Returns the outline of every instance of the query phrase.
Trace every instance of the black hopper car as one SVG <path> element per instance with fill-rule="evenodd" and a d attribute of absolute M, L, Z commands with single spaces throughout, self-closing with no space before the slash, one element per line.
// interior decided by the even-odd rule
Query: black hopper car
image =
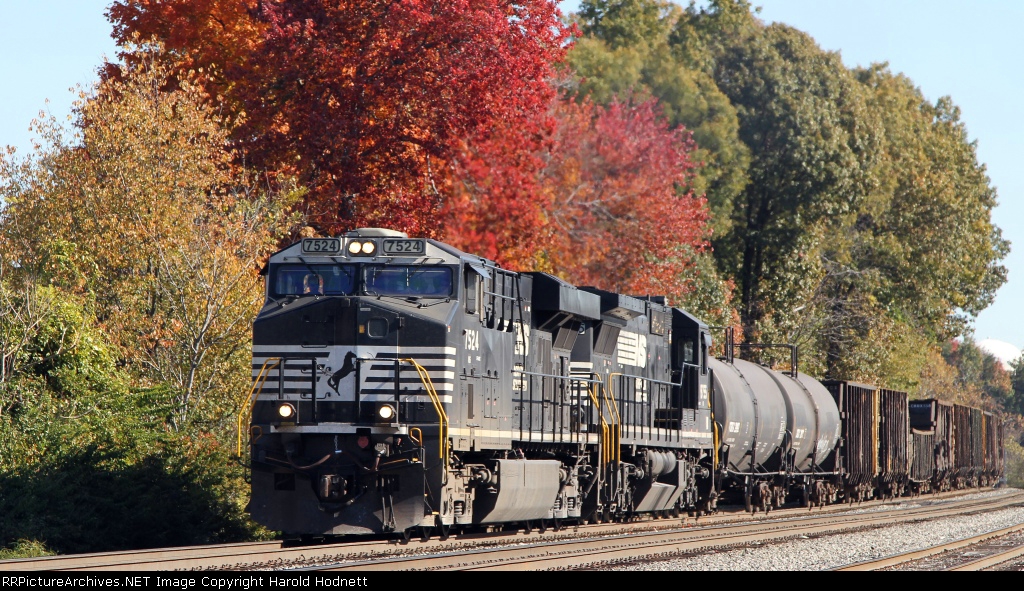
<path fill-rule="evenodd" d="M 789 502 L 809 506 L 994 484 L 1003 473 L 1002 426 L 990 412 L 933 401 L 909 401 L 906 393 L 851 382 L 819 381 L 795 369 L 783 372 L 733 357 L 730 343 L 723 358 L 712 357 L 710 326 L 660 297 L 639 297 L 572 285 L 544 272 L 517 273 L 443 243 L 369 227 L 331 238 L 308 238 L 272 255 L 266 267 L 266 300 L 253 325 L 253 386 L 239 416 L 239 455 L 247 449 L 251 466 L 250 514 L 256 522 L 293 538 L 369 534 L 419 535 L 488 527 L 557 527 L 562 523 L 707 514 L 726 502 L 767 511 Z"/>

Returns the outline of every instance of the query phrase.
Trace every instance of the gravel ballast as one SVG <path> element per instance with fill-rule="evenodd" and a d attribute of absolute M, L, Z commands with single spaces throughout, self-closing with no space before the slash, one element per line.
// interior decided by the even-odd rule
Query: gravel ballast
<path fill-rule="evenodd" d="M 962 539 L 1024 523 L 1024 507 L 1015 507 L 983 513 L 938 519 L 909 524 L 895 525 L 873 530 L 799 539 L 752 548 L 734 549 L 626 565 L 595 566 L 594 570 L 651 571 L 733 571 L 826 570 L 930 547 L 941 543 Z M 962 498 L 998 496 L 1016 491 L 1012 489 L 1000 489 L 973 494 Z M 901 503 L 895 506 L 910 508 L 921 505 L 920 500 Z M 888 505 L 883 509 L 892 510 L 894 506 Z"/>

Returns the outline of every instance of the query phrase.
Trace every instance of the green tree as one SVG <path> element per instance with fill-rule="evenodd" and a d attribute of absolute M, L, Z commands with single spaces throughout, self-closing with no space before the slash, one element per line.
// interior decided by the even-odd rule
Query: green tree
<path fill-rule="evenodd" d="M 764 25 L 745 0 L 713 0 L 703 10 L 691 5 L 674 27 L 669 40 L 678 58 L 710 74 L 738 112 L 741 139 L 750 151 L 749 183 L 741 197 L 733 201 L 731 233 L 715 240 L 715 255 L 726 274 L 737 279 L 740 313 L 749 339 L 795 342 L 805 348 L 807 364 L 830 376 L 885 380 L 886 372 L 897 371 L 894 380 L 912 388 L 925 361 L 920 352 L 963 332 L 967 320 L 990 303 L 995 290 L 1005 281 L 1005 270 L 999 263 L 1009 248 L 990 218 L 996 195 L 959 118 L 959 111 L 947 96 L 929 104 L 905 76 L 892 75 L 884 64 L 849 72 L 836 54 L 822 51 L 809 36 L 782 24 Z M 897 370 L 896 360 L 913 361 Z"/>
<path fill-rule="evenodd" d="M 856 71 L 858 78 L 870 90 L 869 107 L 882 120 L 881 156 L 873 173 L 876 188 L 848 225 L 856 237 L 851 262 L 857 269 L 874 271 L 877 282 L 872 292 L 889 312 L 941 343 L 965 331 L 967 319 L 991 304 L 996 289 L 1006 281 L 1006 269 L 999 264 L 1010 248 L 991 218 L 997 194 L 976 155 L 976 142 L 970 141 L 956 105 L 946 96 L 931 104 L 905 76 L 892 74 L 884 63 Z"/>
<path fill-rule="evenodd" d="M 707 11 L 688 10 L 677 40 L 690 45 L 679 50 L 690 55 L 701 49 L 711 53 L 705 67 L 738 112 L 741 139 L 750 151 L 749 183 L 734 204 L 732 229 L 716 252 L 724 268 L 736 274 L 740 294 L 739 309 L 748 340 L 784 341 L 800 319 L 794 312 L 809 300 L 824 274 L 820 253 L 836 219 L 856 207 L 868 188 L 875 145 L 875 122 L 865 108 L 863 91 L 835 53 L 822 51 L 808 35 L 781 24 L 764 26 L 753 17 L 746 2 L 713 2 Z"/>
<path fill-rule="evenodd" d="M 1024 415 L 1024 354 L 1021 357 L 1011 362 L 1011 370 L 1010 374 L 1011 390 L 1010 398 L 1007 404 L 1007 411 L 1016 413 L 1020 415 Z"/>
<path fill-rule="evenodd" d="M 701 61 L 680 54 L 670 43 L 683 13 L 679 6 L 665 0 L 584 0 L 575 18 L 582 34 L 567 57 L 567 63 L 578 78 L 576 93 L 600 104 L 609 104 L 617 98 L 653 96 L 658 99 L 661 110 L 672 127 L 684 127 L 691 132 L 696 145 L 692 158 L 704 164 L 696 173 L 693 182 L 694 193 L 707 197 L 711 213 L 712 241 L 717 248 L 717 238 L 726 235 L 730 227 L 732 202 L 747 183 L 748 149 L 738 138 L 739 125 L 735 108 L 718 88 L 710 75 L 695 65 Z"/>
<path fill-rule="evenodd" d="M 867 106 L 880 120 L 878 157 L 870 174 L 875 180 L 856 208 L 839 217 L 821 255 L 826 272 L 812 302 L 821 316 L 820 349 L 825 352 L 828 374 L 837 376 L 868 368 L 876 376 L 919 357 L 920 345 L 943 343 L 965 330 L 966 320 L 989 304 L 995 289 L 1005 281 L 1005 270 L 999 263 L 1009 248 L 990 218 L 996 194 L 976 157 L 974 144 L 968 140 L 956 108 L 947 96 L 932 105 L 905 76 L 892 74 L 884 63 L 854 72 L 867 91 Z M 915 339 L 878 339 L 872 328 L 883 324 L 898 327 L 895 335 L 915 333 Z M 872 363 L 865 364 L 862 352 L 876 350 Z M 889 347 L 897 341 L 906 341 L 906 347 Z"/>

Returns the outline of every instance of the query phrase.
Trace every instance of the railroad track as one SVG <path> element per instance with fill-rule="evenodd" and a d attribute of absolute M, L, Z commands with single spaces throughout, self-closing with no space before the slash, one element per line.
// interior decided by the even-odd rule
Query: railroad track
<path fill-rule="evenodd" d="M 934 506 L 859 514 L 856 518 L 840 515 L 810 516 L 776 521 L 772 520 L 707 527 L 608 535 L 603 537 L 529 543 L 490 549 L 471 549 L 419 556 L 407 556 L 334 564 L 310 565 L 310 569 L 332 572 L 355 571 L 445 570 L 526 570 L 599 569 L 603 565 L 635 561 L 657 560 L 691 553 L 778 542 L 799 537 L 818 536 L 924 519 L 932 519 L 962 514 L 969 508 L 973 511 L 984 511 L 1022 504 L 1024 495 L 1015 495 L 986 501 L 953 502 L 942 507 Z"/>
<path fill-rule="evenodd" d="M 279 541 L 60 556 L 0 561 L 0 571 L 61 571 L 74 570 L 161 571 L 231 570 L 238 571 L 299 569 L 412 570 L 445 568 L 456 570 L 529 570 L 575 568 L 587 562 L 632 560 L 639 556 L 690 552 L 704 548 L 763 543 L 816 532 L 843 530 L 841 515 L 856 509 L 871 509 L 893 504 L 885 501 L 871 501 L 856 505 L 835 505 L 813 509 L 782 509 L 752 516 L 741 512 L 726 512 L 700 518 L 665 519 L 621 524 L 594 524 L 555 529 L 479 534 L 453 535 L 446 540 L 439 539 L 399 541 L 391 539 L 287 547 Z M 957 495 L 898 500 L 902 504 L 916 501 L 923 504 L 921 508 L 888 510 L 860 514 L 852 527 L 864 527 L 869 515 L 871 523 L 891 524 L 901 516 L 916 520 L 929 512 L 962 513 L 980 501 L 954 500 Z M 1024 491 L 1014 491 L 990 499 L 982 506 L 990 508 L 1024 502 Z M 802 530 L 789 529 L 800 522 Z"/>
<path fill-rule="evenodd" d="M 921 549 L 868 561 L 861 562 L 834 569 L 838 571 L 892 571 L 917 570 L 940 571 L 977 571 L 1016 561 L 1024 557 L 1024 523 L 960 540 L 956 540 Z"/>

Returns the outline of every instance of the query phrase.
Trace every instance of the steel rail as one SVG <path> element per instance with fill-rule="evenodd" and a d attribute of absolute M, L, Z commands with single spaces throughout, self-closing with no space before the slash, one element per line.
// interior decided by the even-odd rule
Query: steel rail
<path fill-rule="evenodd" d="M 1023 557 L 1024 557 L 1024 545 L 1020 545 L 992 555 L 979 558 L 975 560 L 952 567 L 944 570 L 953 571 L 977 571 L 981 570 Z"/>
<path fill-rule="evenodd" d="M 1018 532 L 1024 531 L 1024 523 L 988 532 L 974 536 L 908 552 L 888 556 L 878 559 L 859 562 L 832 569 L 836 571 L 874 571 L 937 555 L 946 552 L 972 546 L 991 539 Z M 963 569 L 953 568 L 952 570 L 976 570 L 968 568 Z"/>
<path fill-rule="evenodd" d="M 344 571 L 456 570 L 508 570 L 512 571 L 578 568 L 617 561 L 658 559 L 707 550 L 783 541 L 801 536 L 825 535 L 866 528 L 888 526 L 894 523 L 959 515 L 967 511 L 991 510 L 1024 503 L 1024 495 L 1016 494 L 992 500 L 954 502 L 947 506 L 883 511 L 872 514 L 859 514 L 854 517 L 832 516 L 806 516 L 784 521 L 767 520 L 753 524 L 749 522 L 696 529 L 678 529 L 653 532 L 622 533 L 598 538 L 548 541 L 489 549 L 457 550 L 439 554 L 358 560 L 343 564 L 314 566 L 309 570 Z"/>
<path fill-rule="evenodd" d="M 242 570 L 296 568 L 316 563 L 335 564 L 371 557 L 377 562 L 411 554 L 441 553 L 450 556 L 470 546 L 478 547 L 514 544 L 519 548 L 552 542 L 564 543 L 571 537 L 613 536 L 690 532 L 715 537 L 726 527 L 736 527 L 756 521 L 762 527 L 785 528 L 785 523 L 830 518 L 857 508 L 884 507 L 894 503 L 880 500 L 863 502 L 856 505 L 838 504 L 810 510 L 806 508 L 778 509 L 768 514 L 748 514 L 740 510 L 728 511 L 698 518 L 690 517 L 645 520 L 626 523 L 597 524 L 509 530 L 490 533 L 453 533 L 446 541 L 436 537 L 426 540 L 413 538 L 407 542 L 393 538 L 285 546 L 281 541 L 259 542 L 28 558 L 0 561 L 0 571 L 120 570 L 126 571 L 161 570 Z M 956 500 L 968 492 L 947 493 L 940 507 L 954 513 L 963 512 L 967 506 L 977 506 L 979 501 Z M 1009 505 L 1024 502 L 1024 491 L 1014 491 L 989 500 L 985 506 Z M 937 508 L 920 507 L 911 509 L 886 509 L 873 513 L 891 522 L 895 516 L 917 514 Z"/>

